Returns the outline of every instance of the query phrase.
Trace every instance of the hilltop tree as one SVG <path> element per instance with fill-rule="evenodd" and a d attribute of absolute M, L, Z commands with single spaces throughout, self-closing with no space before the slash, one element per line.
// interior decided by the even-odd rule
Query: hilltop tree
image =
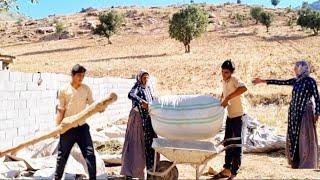
<path fill-rule="evenodd" d="M 108 12 L 110 13 L 100 15 L 99 18 L 100 24 L 93 30 L 94 32 L 94 34 L 96 34 L 107 37 L 108 41 L 108 44 L 112 44 L 111 40 L 110 42 L 110 37 L 115 34 L 117 33 L 120 28 L 120 27 L 124 21 L 124 19 L 123 15 L 115 11 Z"/>
<path fill-rule="evenodd" d="M 0 12 L 3 11 L 8 11 L 10 9 L 16 7 L 14 8 L 19 9 L 19 7 L 17 3 L 17 0 L 0 0 Z M 30 0 L 31 3 L 35 3 L 38 1 L 36 0 Z"/>
<path fill-rule="evenodd" d="M 208 16 L 207 12 L 199 8 L 193 6 L 189 6 L 186 8 L 181 10 L 173 15 L 172 19 L 170 19 L 169 24 L 170 24 L 169 29 L 169 33 L 171 38 L 175 39 L 183 43 L 185 47 L 185 52 L 188 53 L 190 52 L 190 42 L 194 39 L 200 36 L 205 32 L 206 32 L 208 24 Z"/>
<path fill-rule="evenodd" d="M 314 31 L 314 35 L 318 35 L 320 30 L 320 12 L 315 11 L 308 9 L 304 11 L 303 11 L 298 18 L 297 23 L 297 25 L 300 25 L 302 27 L 308 28 Z"/>
<path fill-rule="evenodd" d="M 269 27 L 270 27 L 273 20 L 273 14 L 268 12 L 261 12 L 260 15 L 259 22 L 264 25 L 266 26 L 267 30 L 268 33 L 269 31 Z"/>
<path fill-rule="evenodd" d="M 250 10 L 250 14 L 252 17 L 252 18 L 256 20 L 256 24 L 258 24 L 260 17 L 260 13 L 264 10 L 260 7 L 252 7 Z"/>
<path fill-rule="evenodd" d="M 280 0 L 271 0 L 271 4 L 275 7 L 280 3 Z"/>
<path fill-rule="evenodd" d="M 241 0 L 237 0 L 237 4 L 241 4 Z"/>
<path fill-rule="evenodd" d="M 303 1 L 301 8 L 302 9 L 308 9 L 309 7 L 309 5 L 307 1 Z"/>

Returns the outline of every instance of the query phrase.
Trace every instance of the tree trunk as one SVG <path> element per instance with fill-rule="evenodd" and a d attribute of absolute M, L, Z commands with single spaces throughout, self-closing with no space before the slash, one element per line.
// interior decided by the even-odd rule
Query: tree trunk
<path fill-rule="evenodd" d="M 313 29 L 315 37 L 316 36 L 318 35 L 318 29 Z"/>
<path fill-rule="evenodd" d="M 267 27 L 267 32 L 269 32 L 269 26 L 265 26 Z"/>
<path fill-rule="evenodd" d="M 185 53 L 190 53 L 190 44 L 184 44 L 185 48 Z"/>
<path fill-rule="evenodd" d="M 110 42 L 110 37 L 106 37 L 108 38 L 108 44 L 112 44 L 111 40 Z"/>

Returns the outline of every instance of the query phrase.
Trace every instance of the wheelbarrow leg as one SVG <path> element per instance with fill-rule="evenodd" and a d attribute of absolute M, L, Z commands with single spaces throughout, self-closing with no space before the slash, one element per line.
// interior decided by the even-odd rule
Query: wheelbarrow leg
<path fill-rule="evenodd" d="M 157 158 L 157 151 L 155 151 L 154 159 L 153 172 L 154 174 L 156 172 Z"/>
<path fill-rule="evenodd" d="M 199 165 L 194 166 L 196 167 L 196 180 L 199 180 L 200 176 L 201 176 L 199 170 Z"/>

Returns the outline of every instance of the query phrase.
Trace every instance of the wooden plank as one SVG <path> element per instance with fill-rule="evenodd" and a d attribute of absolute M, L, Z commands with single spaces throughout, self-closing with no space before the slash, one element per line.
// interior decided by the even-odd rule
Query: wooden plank
<path fill-rule="evenodd" d="M 0 157 L 2 157 L 6 155 L 6 154 L 10 154 L 14 155 L 20 150 L 31 145 L 35 144 L 39 142 L 56 136 L 64 133 L 70 129 L 76 127 L 80 124 L 84 123 L 87 119 L 98 112 L 103 112 L 106 108 L 109 105 L 117 100 L 117 96 L 115 93 L 111 93 L 101 100 L 97 102 L 95 102 L 79 113 L 73 116 L 68 117 L 63 119 L 60 125 L 56 127 L 52 130 L 48 132 L 36 137 L 26 141 L 13 147 L 0 151 Z"/>

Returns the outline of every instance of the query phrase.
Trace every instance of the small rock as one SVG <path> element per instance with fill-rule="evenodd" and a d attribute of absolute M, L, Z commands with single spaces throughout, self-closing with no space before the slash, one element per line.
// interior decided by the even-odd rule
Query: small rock
<path fill-rule="evenodd" d="M 216 18 L 216 15 L 213 13 L 209 13 L 209 18 Z"/>
<path fill-rule="evenodd" d="M 67 31 L 63 31 L 59 37 L 59 39 L 66 39 L 74 37 L 74 34 Z"/>
<path fill-rule="evenodd" d="M 89 12 L 88 11 L 87 16 L 99 16 L 99 13 L 97 12 Z"/>
<path fill-rule="evenodd" d="M 86 13 L 95 11 L 97 10 L 91 7 L 87 7 L 89 8 L 81 8 L 83 9 L 79 12 L 82 13 Z"/>
<path fill-rule="evenodd" d="M 91 29 L 95 29 L 97 26 L 96 22 L 94 21 L 87 20 L 85 23 L 85 25 L 86 27 Z"/>
<path fill-rule="evenodd" d="M 25 23 L 25 27 L 26 26 L 36 25 L 38 23 L 35 21 L 29 21 Z"/>
<path fill-rule="evenodd" d="M 153 24 L 157 23 L 157 20 L 153 18 L 148 18 L 148 22 L 151 24 Z"/>
<path fill-rule="evenodd" d="M 55 28 L 53 27 L 39 27 L 41 28 L 37 28 L 35 32 L 39 34 L 42 34 L 51 33 L 55 32 Z"/>

